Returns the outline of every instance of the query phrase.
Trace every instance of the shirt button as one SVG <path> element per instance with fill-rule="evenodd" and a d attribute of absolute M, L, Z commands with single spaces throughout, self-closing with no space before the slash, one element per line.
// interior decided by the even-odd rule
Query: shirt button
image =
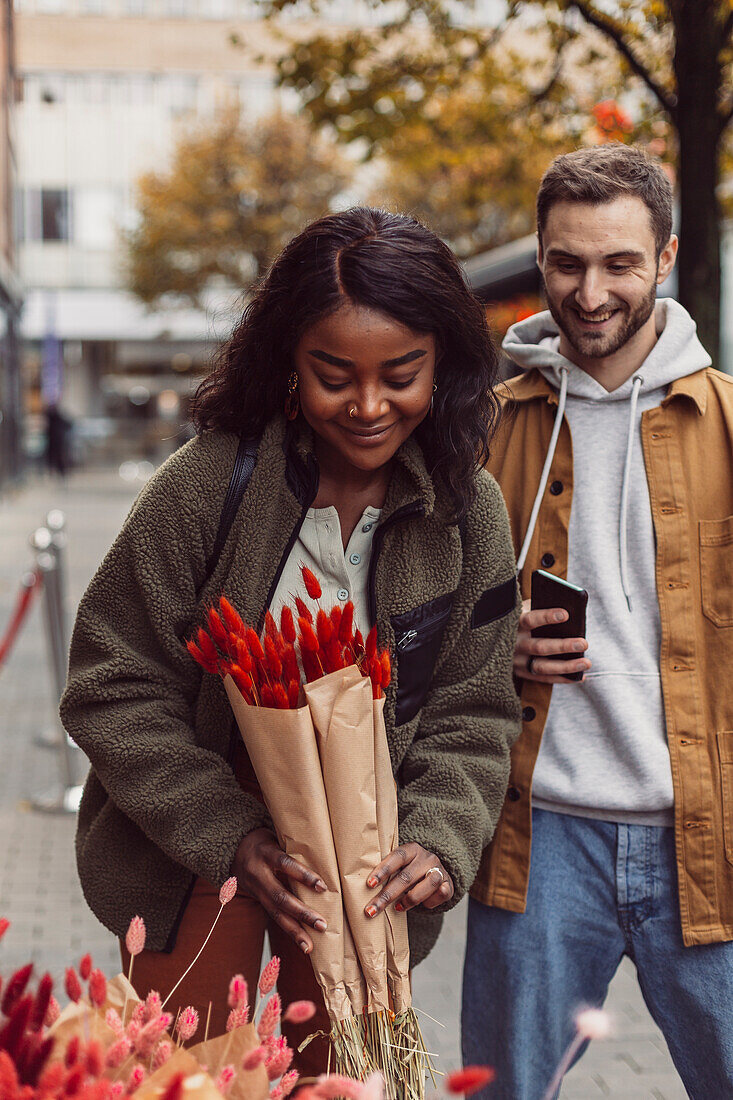
<path fill-rule="evenodd" d="M 522 715 L 523 721 L 529 722 L 533 721 L 536 716 L 536 711 L 534 707 L 530 706 L 523 707 Z"/>
<path fill-rule="evenodd" d="M 349 559 L 352 565 L 358 565 L 361 561 L 361 556 L 357 553 L 352 553 Z"/>
<path fill-rule="evenodd" d="M 337 597 L 340 601 L 344 601 L 348 600 L 349 596 L 349 591 L 344 588 L 340 588 L 337 592 Z"/>
<path fill-rule="evenodd" d="M 373 524 L 371 523 L 366 523 L 362 528 L 362 532 L 364 533 L 368 533 L 372 528 Z"/>
<path fill-rule="evenodd" d="M 519 791 L 516 786 L 509 786 L 507 793 L 507 799 L 510 801 L 515 802 L 519 800 L 521 796 Z"/>
<path fill-rule="evenodd" d="M 551 552 L 546 552 L 541 559 L 541 564 L 545 569 L 552 567 L 555 563 L 555 557 Z"/>
<path fill-rule="evenodd" d="M 562 482 L 559 480 L 554 480 L 550 486 L 550 493 L 555 496 L 560 495 L 563 491 L 564 487 Z"/>

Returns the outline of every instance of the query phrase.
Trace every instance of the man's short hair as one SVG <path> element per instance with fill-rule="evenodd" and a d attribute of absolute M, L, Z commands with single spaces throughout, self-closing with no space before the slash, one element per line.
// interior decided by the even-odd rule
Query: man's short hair
<path fill-rule="evenodd" d="M 634 195 L 642 199 L 649 211 L 652 230 L 655 238 L 657 259 L 669 240 L 672 230 L 672 187 L 664 171 L 640 148 L 617 142 L 610 142 L 599 146 L 581 149 L 556 157 L 546 171 L 541 181 L 537 197 L 537 227 L 540 246 L 549 211 L 553 205 L 563 202 L 598 205 L 610 202 L 622 195 Z"/>

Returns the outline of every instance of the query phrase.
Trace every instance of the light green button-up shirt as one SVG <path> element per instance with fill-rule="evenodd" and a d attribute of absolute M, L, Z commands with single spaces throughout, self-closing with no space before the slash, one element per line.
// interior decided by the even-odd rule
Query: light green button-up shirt
<path fill-rule="evenodd" d="M 334 506 L 308 510 L 298 538 L 289 556 L 273 597 L 270 609 L 278 621 L 284 603 L 294 607 L 294 596 L 299 595 L 311 606 L 304 589 L 301 572 L 302 565 L 308 566 L 319 579 L 323 592 L 319 605 L 328 612 L 337 603 L 343 606 L 349 599 L 353 602 L 355 610 L 354 622 L 365 638 L 373 624 L 369 613 L 367 585 L 373 535 L 380 518 L 380 510 L 368 507 L 357 524 L 344 551 L 340 521 L 337 510 Z"/>

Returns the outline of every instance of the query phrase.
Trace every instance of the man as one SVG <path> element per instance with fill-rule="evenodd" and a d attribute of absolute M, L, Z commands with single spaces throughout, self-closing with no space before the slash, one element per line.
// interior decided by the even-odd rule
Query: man
<path fill-rule="evenodd" d="M 503 346 L 522 372 L 505 387 L 505 418 L 489 462 L 507 501 L 519 561 L 523 596 L 528 597 L 533 569 L 549 570 L 588 591 L 587 640 L 533 640 L 529 631 L 566 614 L 524 610 L 514 662 L 523 705 L 523 732 L 513 751 L 510 784 L 497 833 L 486 852 L 470 903 L 463 1011 L 464 1061 L 493 1063 L 498 1073 L 491 1100 L 539 1100 L 574 1032 L 573 1015 L 582 1005 L 601 1005 L 622 956 L 634 959 L 644 999 L 662 1031 L 691 1098 L 733 1097 L 733 829 L 733 693 L 729 681 L 733 649 L 733 379 L 713 370 L 687 311 L 671 299 L 656 300 L 656 289 L 674 268 L 678 240 L 671 234 L 672 192 L 666 177 L 639 149 L 613 144 L 557 157 L 542 180 L 537 201 L 538 257 L 550 310 L 514 325 Z M 576 670 L 585 674 L 582 683 L 565 679 Z M 550 657 L 571 650 L 573 660 Z"/>

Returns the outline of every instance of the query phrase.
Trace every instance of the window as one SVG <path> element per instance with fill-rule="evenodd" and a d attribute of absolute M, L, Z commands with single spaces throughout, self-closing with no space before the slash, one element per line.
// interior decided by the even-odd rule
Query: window
<path fill-rule="evenodd" d="M 69 191 L 62 189 L 27 189 L 23 202 L 18 205 L 19 213 L 23 220 L 21 238 L 30 241 L 70 241 L 70 201 Z"/>

